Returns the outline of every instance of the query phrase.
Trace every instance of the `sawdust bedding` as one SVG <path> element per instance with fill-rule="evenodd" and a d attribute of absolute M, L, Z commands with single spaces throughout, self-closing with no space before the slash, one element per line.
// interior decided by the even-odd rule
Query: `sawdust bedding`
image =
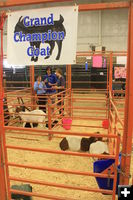
<path fill-rule="evenodd" d="M 8 152 L 8 161 L 26 165 L 30 164 L 34 166 L 42 166 L 60 169 L 74 170 L 86 172 L 93 172 L 93 162 L 94 162 L 93 158 L 74 156 L 63 155 L 44 153 L 38 153 L 19 150 L 13 150 L 9 149 Z M 84 176 L 67 174 L 51 172 L 35 170 L 28 169 L 24 168 L 9 167 L 10 176 L 18 177 L 35 180 L 38 180 L 46 182 L 64 184 L 74 186 L 81 186 L 85 187 L 98 188 L 95 178 L 88 176 Z M 50 142 L 47 136 L 35 136 L 25 135 L 22 133 L 17 134 L 15 133 L 11 134 L 11 130 L 10 133 L 7 133 L 7 144 L 21 146 L 25 147 L 44 148 L 49 149 L 60 150 L 59 145 L 61 138 L 54 137 Z M 103 195 L 99 193 L 94 193 L 86 192 L 78 190 L 71 190 L 39 185 L 33 184 L 32 183 L 33 191 L 41 194 L 46 194 L 64 197 L 65 198 L 73 198 L 77 200 L 97 199 L 102 200 L 107 199 L 105 200 L 110 200 L 112 199 L 111 195 Z M 79 131 L 86 132 L 89 131 L 85 128 L 74 127 L 71 131 Z M 33 197 L 33 200 L 37 200 L 41 199 L 43 200 L 44 198 Z M 56 129 L 60 131 L 65 130 L 61 127 Z M 11 185 L 18 183 L 11 180 Z M 94 125 L 94 121 L 90 122 L 90 125 Z M 91 132 L 98 131 L 93 129 Z M 78 125 L 80 123 L 77 121 Z M 82 123 L 85 124 L 85 122 Z M 98 126 L 98 121 L 97 124 Z"/>
<path fill-rule="evenodd" d="M 74 170 L 86 172 L 93 172 L 93 164 L 94 160 L 92 158 L 84 157 L 73 156 L 63 155 L 44 153 L 38 153 L 19 150 L 13 150 L 9 149 L 8 152 L 8 161 L 26 165 L 29 164 L 35 166 L 42 166 L 60 169 Z M 33 170 L 24 168 L 20 168 L 10 167 L 9 170 L 10 176 L 18 177 L 23 178 L 41 181 L 52 183 L 64 184 L 72 186 L 81 186 L 85 187 L 98 188 L 95 178 L 88 176 L 84 176 L 67 174 L 59 173 L 37 170 Z M 50 142 L 47 136 L 35 136 L 25 135 L 22 133 L 17 134 L 15 133 L 11 134 L 12 130 L 11 132 L 6 134 L 7 140 L 7 144 L 21 146 L 25 147 L 44 148 L 50 149 L 59 150 L 59 143 L 61 138 L 54 137 Z M 40 194 L 46 194 L 58 196 L 66 198 L 72 198 L 78 200 L 88 200 L 90 199 L 95 200 L 99 199 L 100 200 L 111 200 L 113 196 L 109 195 L 105 195 L 98 193 L 86 192 L 78 190 L 64 189 L 46 186 L 36 185 L 38 184 L 32 184 L 33 192 L 36 192 Z M 102 133 L 107 133 L 107 131 L 103 129 L 92 128 L 72 127 L 72 131 L 77 132 L 75 131 L 82 132 L 89 132 L 93 133 L 99 131 Z M 80 121 L 76 120 L 73 124 L 88 125 L 88 121 Z M 97 121 L 89 121 L 89 125 L 101 125 L 101 122 Z M 43 200 L 44 198 L 33 197 L 33 200 Z M 64 131 L 63 127 L 58 128 L 58 127 L 54 130 Z M 133 172 L 133 155 L 132 157 L 131 171 Z M 11 185 L 18 183 L 11 180 Z"/>

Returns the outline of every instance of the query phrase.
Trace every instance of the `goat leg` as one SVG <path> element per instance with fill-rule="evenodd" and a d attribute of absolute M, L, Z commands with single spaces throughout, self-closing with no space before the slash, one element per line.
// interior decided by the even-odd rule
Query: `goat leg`
<path fill-rule="evenodd" d="M 50 53 L 49 51 L 50 55 L 47 56 L 43 59 L 48 59 L 52 54 L 53 50 L 55 46 L 55 41 L 47 41 L 46 44 L 47 42 L 50 46 Z"/>
<path fill-rule="evenodd" d="M 34 62 L 37 62 L 38 61 L 38 57 L 37 56 L 34 60 Z"/>
<path fill-rule="evenodd" d="M 56 60 L 59 60 L 62 48 L 62 41 L 60 40 L 61 41 L 56 41 L 58 46 L 58 54 L 56 58 Z"/>
<path fill-rule="evenodd" d="M 25 127 L 26 123 L 27 122 L 23 122 L 23 129 Z"/>
<path fill-rule="evenodd" d="M 34 56 L 32 56 L 31 59 L 31 61 L 34 61 Z"/>
<path fill-rule="evenodd" d="M 31 123 L 30 122 L 31 128 L 33 128 L 33 124 Z"/>

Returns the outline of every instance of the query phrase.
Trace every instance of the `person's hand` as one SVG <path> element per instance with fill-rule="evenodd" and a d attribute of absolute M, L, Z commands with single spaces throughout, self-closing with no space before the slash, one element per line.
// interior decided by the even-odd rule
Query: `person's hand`
<path fill-rule="evenodd" d="M 48 78 L 47 77 L 44 81 L 44 83 L 47 83 L 48 82 Z"/>
<path fill-rule="evenodd" d="M 52 86 L 52 89 L 56 89 L 56 86 Z"/>
<path fill-rule="evenodd" d="M 45 81 L 42 82 L 43 86 L 47 85 L 45 83 Z"/>
<path fill-rule="evenodd" d="M 38 90 L 43 90 L 43 88 L 38 88 Z"/>
<path fill-rule="evenodd" d="M 52 85 L 54 84 L 51 84 L 49 81 L 48 84 L 49 86 L 53 86 Z"/>
<path fill-rule="evenodd" d="M 38 81 L 38 85 L 40 85 L 40 81 Z"/>

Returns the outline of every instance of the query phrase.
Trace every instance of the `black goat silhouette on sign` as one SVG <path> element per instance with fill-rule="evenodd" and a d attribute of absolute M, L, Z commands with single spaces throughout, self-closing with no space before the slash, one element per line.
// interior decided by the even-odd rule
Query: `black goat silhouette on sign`
<path fill-rule="evenodd" d="M 59 32 L 64 32 L 64 37 L 66 36 L 66 32 L 65 28 L 63 24 L 64 19 L 61 14 L 60 17 L 61 18 L 57 21 L 54 21 L 54 25 L 48 25 L 40 26 L 36 27 L 36 26 L 29 27 L 25 27 L 24 24 L 24 19 L 22 19 L 22 15 L 19 19 L 15 27 L 14 33 L 19 32 L 21 32 L 26 35 L 29 34 L 38 33 L 42 33 L 46 32 L 47 34 L 48 30 L 51 30 L 53 33 L 54 31 Z M 58 52 L 56 58 L 56 60 L 59 60 L 60 58 L 62 48 L 62 44 L 63 40 L 54 40 L 56 41 L 50 40 L 52 41 L 45 41 L 46 44 L 47 42 L 50 46 L 50 49 L 49 54 L 51 55 L 48 55 L 44 58 L 47 59 L 52 55 L 53 50 L 55 46 L 55 41 L 57 44 L 58 48 Z M 40 48 L 41 41 L 30 41 L 30 46 L 34 48 L 33 49 Z M 38 60 L 38 56 L 34 57 L 33 55 L 31 58 L 31 61 L 37 62 Z"/>

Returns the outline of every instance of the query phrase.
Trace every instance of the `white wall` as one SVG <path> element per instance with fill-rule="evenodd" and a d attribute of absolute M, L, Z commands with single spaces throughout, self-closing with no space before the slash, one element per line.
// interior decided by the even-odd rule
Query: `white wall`
<path fill-rule="evenodd" d="M 127 50 L 127 45 L 128 25 L 128 10 L 126 9 L 122 9 L 120 10 L 109 10 L 101 11 L 101 25 L 100 24 L 99 25 L 100 21 L 99 19 L 100 15 L 99 11 L 95 11 L 83 12 L 79 13 L 78 32 L 78 39 L 77 50 L 80 51 L 85 50 L 89 50 L 89 47 L 91 43 L 98 46 L 99 45 L 99 35 L 101 38 L 101 45 L 106 47 L 107 50 Z M 100 33 L 100 27 L 98 26 L 101 26 L 101 31 Z"/>
<path fill-rule="evenodd" d="M 127 45 L 128 27 L 128 10 L 126 9 L 122 9 L 120 10 L 116 10 L 102 11 L 102 45 L 107 47 L 107 49 L 112 50 L 127 50 Z"/>

